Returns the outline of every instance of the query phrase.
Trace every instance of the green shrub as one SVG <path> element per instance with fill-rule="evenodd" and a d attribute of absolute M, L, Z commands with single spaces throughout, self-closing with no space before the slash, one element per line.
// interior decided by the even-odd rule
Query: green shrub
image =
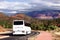
<path fill-rule="evenodd" d="M 51 25 L 45 26 L 47 25 L 41 24 L 35 25 L 37 24 L 31 24 L 31 28 L 34 30 L 53 30 L 57 28 L 57 26 Z"/>
<path fill-rule="evenodd" d="M 53 25 L 49 25 L 47 30 L 53 30 L 57 28 L 57 26 Z"/>

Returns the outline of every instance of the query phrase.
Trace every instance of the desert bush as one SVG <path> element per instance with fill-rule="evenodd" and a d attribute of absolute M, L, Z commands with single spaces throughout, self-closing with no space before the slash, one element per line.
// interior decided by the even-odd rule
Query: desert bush
<path fill-rule="evenodd" d="M 57 26 L 53 25 L 49 25 L 41 24 L 35 25 L 37 24 L 31 24 L 31 28 L 34 30 L 53 30 L 57 28 Z"/>
<path fill-rule="evenodd" d="M 53 30 L 57 28 L 57 26 L 53 25 L 49 25 L 47 30 Z"/>
<path fill-rule="evenodd" d="M 5 28 L 12 28 L 12 24 L 9 24 L 9 22 L 5 20 L 1 20 L 3 21 L 0 21 L 0 25 L 1 25 Z"/>

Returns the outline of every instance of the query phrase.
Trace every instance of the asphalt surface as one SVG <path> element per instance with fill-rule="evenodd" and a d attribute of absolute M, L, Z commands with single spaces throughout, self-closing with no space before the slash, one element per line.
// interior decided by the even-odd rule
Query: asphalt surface
<path fill-rule="evenodd" d="M 3 34 L 5 35 L 9 35 L 10 37 L 2 39 L 0 39 L 1 40 L 28 40 L 29 37 L 34 36 L 39 34 L 39 32 L 33 31 L 32 32 L 32 33 L 28 35 L 12 35 L 12 33 L 8 34 Z"/>

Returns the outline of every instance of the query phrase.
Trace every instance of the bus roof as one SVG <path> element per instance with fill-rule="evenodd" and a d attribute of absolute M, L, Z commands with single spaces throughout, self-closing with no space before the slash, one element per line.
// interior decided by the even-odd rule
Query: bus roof
<path fill-rule="evenodd" d="M 15 21 L 25 21 L 23 20 L 12 20 Z"/>

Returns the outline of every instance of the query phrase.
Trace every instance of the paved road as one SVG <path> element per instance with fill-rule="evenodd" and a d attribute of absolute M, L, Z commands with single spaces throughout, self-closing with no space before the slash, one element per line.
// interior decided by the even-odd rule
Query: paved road
<path fill-rule="evenodd" d="M 31 31 L 33 32 L 29 35 L 17 35 L 13 36 L 12 34 L 6 34 L 4 35 L 9 35 L 10 37 L 9 38 L 1 39 L 0 40 L 28 40 L 28 37 L 36 35 L 40 34 L 38 33 L 40 32 Z"/>
<path fill-rule="evenodd" d="M 34 39 L 37 40 L 53 40 L 52 33 L 44 31 L 40 31 L 40 34 Z"/>

